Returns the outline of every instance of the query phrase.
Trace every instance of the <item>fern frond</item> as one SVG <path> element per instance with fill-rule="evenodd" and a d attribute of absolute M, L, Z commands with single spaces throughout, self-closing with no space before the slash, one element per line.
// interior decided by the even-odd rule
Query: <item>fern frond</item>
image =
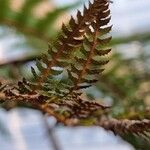
<path fill-rule="evenodd" d="M 101 37 L 105 35 L 103 34 L 108 34 L 111 29 L 111 27 L 102 27 L 105 26 L 109 23 L 110 19 L 110 11 L 106 6 L 106 8 L 100 11 L 96 17 L 96 19 L 92 22 L 90 27 L 87 29 L 87 33 L 85 36 L 84 44 L 83 44 L 81 50 L 80 48 L 80 53 L 84 56 L 81 58 L 76 57 L 75 59 L 75 63 L 74 61 L 71 68 L 69 71 L 75 73 L 73 74 L 77 77 L 74 78 L 71 72 L 69 75 L 70 75 L 69 78 L 71 78 L 74 84 L 73 90 L 79 89 L 80 85 L 85 84 L 90 84 L 95 82 L 98 78 L 98 74 L 102 73 L 104 69 L 100 68 L 104 65 L 108 63 L 108 61 L 105 61 L 101 60 L 101 56 L 104 56 L 108 54 L 111 50 L 112 49 L 108 49 L 104 50 L 98 48 L 101 47 L 102 47 L 108 44 L 111 39 L 111 37 L 106 38 L 102 39 Z M 79 69 L 78 70 L 76 66 L 78 66 Z"/>
<path fill-rule="evenodd" d="M 82 125 L 93 126 L 99 126 L 107 130 L 114 132 L 114 134 L 121 135 L 121 136 L 129 134 L 142 137 L 147 140 L 149 140 L 150 138 L 150 120 L 144 119 L 146 120 L 131 120 L 123 119 L 125 120 L 110 119 L 103 117 L 107 115 L 109 109 L 110 108 L 105 106 L 98 104 L 100 103 L 86 101 L 79 99 L 81 100 L 74 101 L 70 99 L 69 101 L 63 101 L 65 102 L 54 104 L 56 103 L 45 104 L 40 107 L 41 110 L 49 115 L 52 115 L 56 117 L 58 121 L 68 126 L 78 126 Z"/>
<path fill-rule="evenodd" d="M 32 13 L 33 8 L 42 1 L 40 0 L 35 0 L 29 1 L 31 0 L 26 0 L 23 5 L 21 11 L 20 10 L 19 14 L 16 15 L 16 21 L 19 22 L 23 23 L 24 26 L 27 22 L 28 25 L 29 22 L 27 21 L 31 21 L 28 19 Z"/>
<path fill-rule="evenodd" d="M 0 104 L 4 102 L 4 98 L 5 92 L 7 86 L 2 84 L 0 81 Z"/>
<path fill-rule="evenodd" d="M 81 125 L 80 122 L 85 119 L 86 120 L 93 118 L 96 122 L 96 119 L 102 116 L 107 113 L 110 107 L 106 106 L 103 105 L 95 101 L 91 101 L 85 100 L 80 97 L 81 95 L 81 93 L 76 93 L 78 92 L 72 93 L 70 94 L 65 97 L 61 98 L 58 98 L 58 96 L 49 97 L 42 95 L 36 94 L 27 94 L 21 93 L 21 94 L 14 89 L 10 89 L 12 88 L 5 90 L 5 96 L 3 99 L 7 101 L 14 101 L 18 103 L 26 103 L 32 106 L 33 107 L 35 107 L 40 110 L 49 115 L 52 115 L 58 119 L 58 121 L 67 125 L 66 123 L 68 120 L 71 124 L 71 120 L 75 120 L 77 121 L 76 124 L 74 124 L 72 121 L 72 125 L 77 125 Z M 62 122 L 61 118 L 65 118 L 64 119 Z"/>
<path fill-rule="evenodd" d="M 59 75 L 59 72 L 54 69 L 54 67 L 58 67 L 65 68 L 69 67 L 71 63 L 71 56 L 73 56 L 74 51 L 75 51 L 82 46 L 87 30 L 91 24 L 95 20 L 99 13 L 101 16 L 105 16 L 105 14 L 108 13 L 108 9 L 109 5 L 107 0 L 95 0 L 93 4 L 89 2 L 89 8 L 84 7 L 84 11 L 83 16 L 79 10 L 77 13 L 77 20 L 75 20 L 72 16 L 69 22 L 69 27 L 68 27 L 63 24 L 62 27 L 62 32 L 63 32 L 58 38 L 58 42 L 53 45 L 54 46 L 49 47 L 48 54 L 48 56 L 44 55 L 42 57 L 41 61 L 37 61 L 36 65 L 41 74 L 38 76 L 35 70 L 36 69 L 31 68 L 33 73 L 35 77 L 36 75 L 36 82 L 37 86 L 34 88 L 38 89 L 42 88 L 43 83 L 47 82 L 48 78 L 52 78 L 55 74 Z M 94 45 L 94 49 L 95 48 L 96 44 L 95 42 Z M 96 26 L 98 27 L 101 23 L 100 23 Z M 98 33 L 96 31 L 96 38 Z M 89 59 L 88 62 L 90 63 Z"/>
<path fill-rule="evenodd" d="M 5 89 L 6 85 L 3 85 L 0 81 L 0 92 L 1 92 Z"/>
<path fill-rule="evenodd" d="M 61 122 L 63 123 L 66 124 L 67 120 L 75 120 L 79 123 L 78 124 L 74 124 L 72 121 L 72 125 L 80 125 L 80 121 L 86 119 L 92 119 L 90 118 L 97 119 L 95 118 L 104 115 L 107 111 L 108 113 L 109 107 L 103 105 L 95 101 L 90 101 L 84 100 L 80 97 L 81 93 L 71 93 L 73 94 L 69 95 L 68 96 L 61 99 L 56 99 L 58 98 L 52 99 L 48 102 L 50 103 L 46 103 L 41 107 L 44 112 L 50 115 L 52 115 L 52 114 L 48 112 L 53 112 L 53 115 L 57 118 L 64 118 L 64 121 L 63 121 L 60 119 L 57 120 Z"/>
<path fill-rule="evenodd" d="M 111 130 L 112 131 L 116 134 L 124 135 L 127 134 L 133 134 L 137 136 L 143 136 L 144 138 L 148 138 L 149 140 L 150 136 L 149 134 L 150 132 L 150 120 L 144 119 L 146 120 L 131 120 L 123 119 L 125 120 L 109 119 L 102 119 L 102 121 L 101 119 L 97 125 L 99 125 L 107 130 Z"/>
<path fill-rule="evenodd" d="M 77 93 L 77 92 L 69 94 L 67 96 L 60 99 L 57 96 L 49 97 L 37 94 L 20 94 L 15 91 L 15 90 L 10 89 L 4 91 L 6 98 L 7 101 L 14 101 L 19 103 L 21 102 L 29 104 L 37 109 L 39 109 L 44 113 L 54 116 L 57 120 L 59 122 L 65 124 L 63 125 L 72 126 L 79 126 L 83 125 L 92 126 L 99 126 L 107 130 L 113 131 L 116 134 L 118 134 L 122 136 L 126 134 L 132 134 L 136 136 L 141 136 L 144 138 L 149 140 L 150 130 L 150 120 L 146 119 L 142 120 L 138 120 L 116 119 L 105 117 L 108 116 L 108 111 L 110 111 L 110 107 L 105 106 L 95 101 L 90 101 L 84 100 L 80 97 L 82 93 Z"/>

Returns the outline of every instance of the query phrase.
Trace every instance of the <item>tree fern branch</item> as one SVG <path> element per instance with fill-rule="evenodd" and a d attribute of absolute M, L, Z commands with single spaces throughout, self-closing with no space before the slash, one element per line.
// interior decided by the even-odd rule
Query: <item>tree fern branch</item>
<path fill-rule="evenodd" d="M 102 121 L 101 119 L 97 125 L 99 125 L 107 130 L 111 130 L 112 131 L 116 134 L 124 135 L 125 134 L 129 134 L 129 133 L 133 134 L 137 136 L 143 136 L 145 138 L 150 138 L 148 133 L 150 132 L 150 120 L 144 119 L 146 120 L 131 120 L 123 119 L 125 120 L 109 119 L 102 119 Z"/>
<path fill-rule="evenodd" d="M 59 43 L 58 41 L 55 45 L 56 52 L 50 57 L 52 57 L 50 61 L 46 64 L 47 68 L 42 72 L 40 78 L 37 79 L 38 87 L 41 87 L 42 83 L 43 82 L 44 82 L 51 73 L 52 67 L 57 66 L 58 66 L 59 62 L 59 60 L 63 54 L 63 53 L 68 54 L 66 53 L 71 54 L 71 52 L 74 48 L 80 47 L 83 41 L 83 37 L 85 33 L 86 29 L 95 18 L 96 16 L 99 12 L 108 8 L 107 0 L 95 0 L 93 4 L 90 3 L 89 5 L 89 9 L 88 10 L 85 6 L 83 17 L 79 11 L 78 10 L 77 17 L 77 22 L 75 21 L 73 17 L 71 17 L 69 24 L 70 25 L 70 29 L 67 29 L 63 24 L 62 28 L 64 35 L 60 36 L 58 39 Z"/>

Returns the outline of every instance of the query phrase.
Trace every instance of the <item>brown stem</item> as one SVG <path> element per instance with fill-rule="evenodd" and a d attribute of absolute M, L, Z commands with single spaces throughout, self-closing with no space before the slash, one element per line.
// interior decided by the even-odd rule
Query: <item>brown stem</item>
<path fill-rule="evenodd" d="M 83 65 L 83 69 L 80 74 L 79 77 L 79 79 L 77 81 L 73 90 L 77 89 L 78 88 L 78 84 L 81 82 L 82 78 L 86 72 L 86 71 L 88 67 L 91 62 L 91 60 L 93 56 L 95 48 L 96 48 L 97 42 L 98 31 L 95 31 L 94 38 L 91 49 L 89 53 L 89 55 L 87 61 L 85 61 L 85 63 Z"/>

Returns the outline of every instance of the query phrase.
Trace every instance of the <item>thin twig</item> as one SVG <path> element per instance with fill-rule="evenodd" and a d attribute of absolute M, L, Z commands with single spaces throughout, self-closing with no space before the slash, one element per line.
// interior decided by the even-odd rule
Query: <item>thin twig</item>
<path fill-rule="evenodd" d="M 53 127 L 50 126 L 45 115 L 43 115 L 43 119 L 45 126 L 47 130 L 47 134 L 50 139 L 54 150 L 61 150 L 58 140 L 55 134 L 54 135 Z"/>

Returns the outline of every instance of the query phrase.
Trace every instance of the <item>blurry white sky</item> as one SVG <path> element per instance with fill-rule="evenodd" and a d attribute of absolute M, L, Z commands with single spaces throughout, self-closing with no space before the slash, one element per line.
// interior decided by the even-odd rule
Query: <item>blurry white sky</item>
<path fill-rule="evenodd" d="M 0 136 L 0 150 L 53 150 L 50 140 L 47 136 L 47 131 L 45 127 L 45 124 L 43 123 L 42 114 L 34 110 L 26 109 L 20 109 L 16 110 L 12 110 L 7 113 L 2 110 L 0 110 L 0 117 L 4 124 L 6 124 L 8 129 L 9 129 L 11 135 L 10 137 L 6 137 Z M 122 150 L 134 150 L 134 148 L 130 145 L 125 142 L 110 132 L 106 132 L 106 131 L 98 127 L 90 127 L 92 128 L 84 127 L 77 127 L 73 128 L 65 127 L 58 127 L 53 130 L 53 133 L 56 137 L 57 141 L 61 148 L 61 150 L 117 150 L 115 149 Z M 51 123 L 54 121 L 50 120 L 49 119 L 51 125 Z"/>

